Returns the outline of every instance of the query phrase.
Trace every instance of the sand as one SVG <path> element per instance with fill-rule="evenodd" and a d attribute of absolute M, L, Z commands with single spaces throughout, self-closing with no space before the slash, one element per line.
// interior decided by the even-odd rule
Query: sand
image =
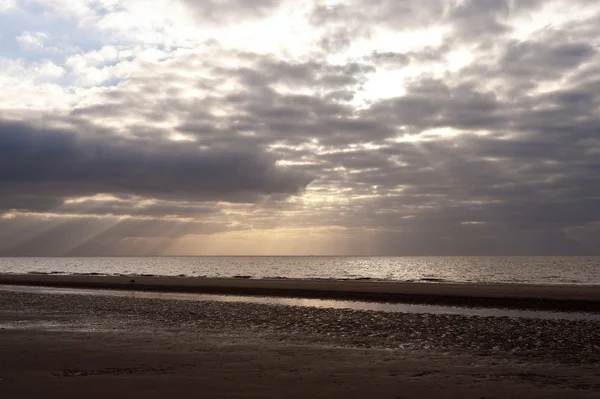
<path fill-rule="evenodd" d="M 126 398 L 202 397 L 209 398 L 360 398 L 370 396 L 380 398 L 594 398 L 600 396 L 600 322 L 409 314 L 221 302 L 57 294 L 0 291 L 0 390 L 3 398 Z"/>
<path fill-rule="evenodd" d="M 85 288 L 126 289 L 157 291 L 195 292 L 247 295 L 266 295 L 296 297 L 347 299 L 456 305 L 469 306 L 496 306 L 500 307 L 600 311 L 600 287 L 596 286 L 493 284 L 412 283 L 406 283 L 383 281 L 264 279 L 179 277 L 68 275 L 29 274 L 24 275 L 0 274 L 0 284 L 6 284 Z"/>
<path fill-rule="evenodd" d="M 0 388 L 3 398 L 55 398 L 59 399 L 78 398 L 367 398 L 523 398 L 598 398 L 599 391 L 591 373 L 567 367 L 524 364 L 517 365 L 464 355 L 446 355 L 419 352 L 340 348 L 299 343 L 283 344 L 274 340 L 251 336 L 212 334 L 201 331 L 193 334 L 142 332 L 131 334 L 104 332 L 34 332 L 12 331 L 0 335 Z"/>

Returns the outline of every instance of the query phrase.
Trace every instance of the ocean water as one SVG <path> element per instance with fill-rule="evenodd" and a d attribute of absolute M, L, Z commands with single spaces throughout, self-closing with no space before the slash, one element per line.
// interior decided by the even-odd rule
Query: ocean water
<path fill-rule="evenodd" d="M 62 258 L 58 257 L 16 258 L 0 258 L 0 273 L 91 274 L 114 275 L 147 275 L 258 278 L 343 279 L 363 279 L 422 282 L 562 284 L 573 285 L 600 285 L 600 257 L 138 257 L 80 257 Z"/>

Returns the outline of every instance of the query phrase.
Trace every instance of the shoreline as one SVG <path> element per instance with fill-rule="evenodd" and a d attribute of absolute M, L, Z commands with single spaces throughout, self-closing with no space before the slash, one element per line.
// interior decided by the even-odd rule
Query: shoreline
<path fill-rule="evenodd" d="M 318 298 L 354 300 L 381 302 L 398 302 L 477 307 L 495 307 L 576 311 L 600 311 L 600 286 L 566 285 L 490 284 L 472 283 L 423 283 L 380 281 L 269 279 L 223 278 L 152 276 L 125 276 L 18 274 L 0 274 L 0 284 L 6 285 L 39 286 L 98 289 L 136 290 L 160 292 L 175 292 L 284 297 Z"/>

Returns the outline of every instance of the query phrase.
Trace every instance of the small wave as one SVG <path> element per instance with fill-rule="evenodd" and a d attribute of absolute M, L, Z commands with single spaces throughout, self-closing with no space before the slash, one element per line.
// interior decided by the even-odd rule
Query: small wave
<path fill-rule="evenodd" d="M 382 279 L 377 279 L 369 277 L 354 277 L 350 278 L 336 277 L 295 277 L 273 276 L 267 276 L 263 277 L 249 277 L 259 279 L 280 280 L 291 280 L 314 281 L 352 281 L 363 280 L 368 281 L 366 280 L 377 281 L 386 281 Z"/>
<path fill-rule="evenodd" d="M 444 282 L 448 280 L 442 278 L 424 277 L 425 278 L 421 278 L 417 281 L 432 282 Z"/>

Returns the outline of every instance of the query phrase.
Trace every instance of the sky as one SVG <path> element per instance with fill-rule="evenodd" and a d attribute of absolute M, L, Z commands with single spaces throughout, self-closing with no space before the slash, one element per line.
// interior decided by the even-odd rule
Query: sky
<path fill-rule="evenodd" d="M 51 256 L 154 255 L 600 255 L 600 3 L 596 0 L 73 0 L 0 0 L 0 255 Z"/>

